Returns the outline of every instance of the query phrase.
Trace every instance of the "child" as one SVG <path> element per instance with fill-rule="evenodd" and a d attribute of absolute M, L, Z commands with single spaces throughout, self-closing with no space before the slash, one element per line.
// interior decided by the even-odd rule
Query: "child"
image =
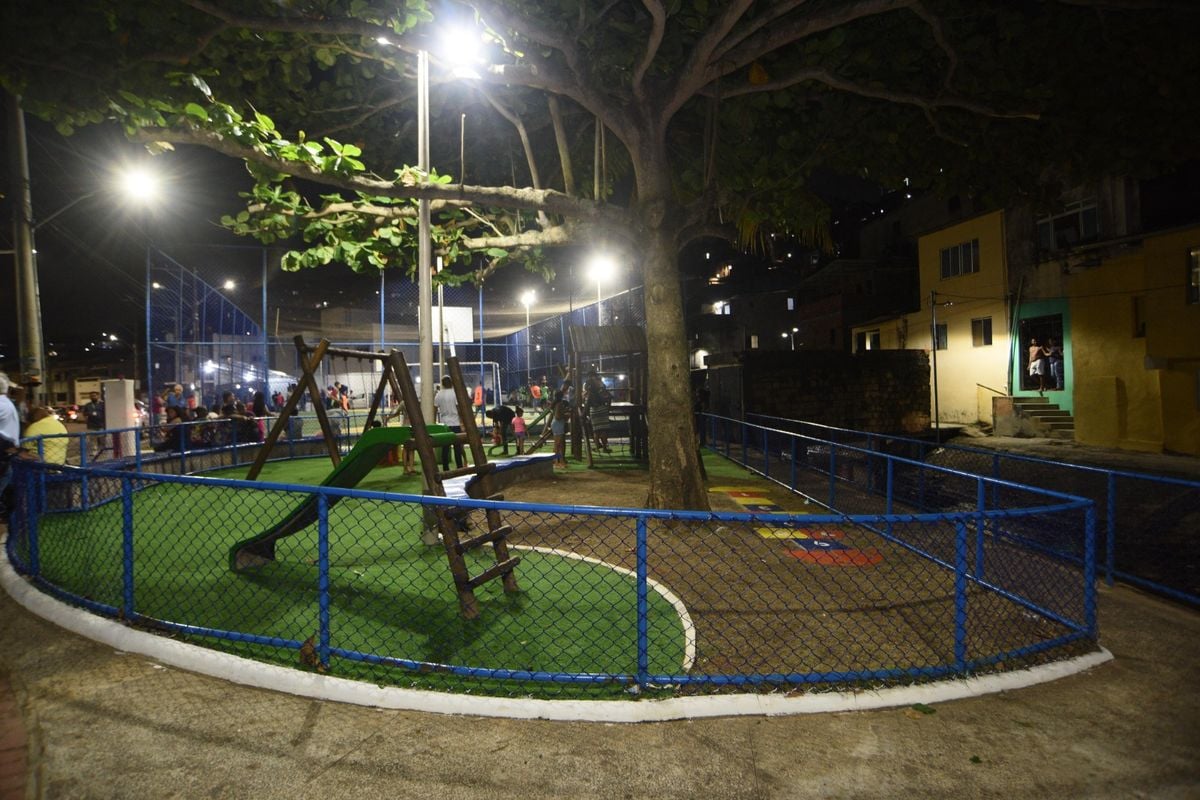
<path fill-rule="evenodd" d="M 524 412 L 522 407 L 518 405 L 515 409 L 515 415 L 512 423 L 515 441 L 516 441 L 516 455 L 522 455 L 524 451 L 524 446 L 526 435 L 526 426 L 523 417 Z"/>

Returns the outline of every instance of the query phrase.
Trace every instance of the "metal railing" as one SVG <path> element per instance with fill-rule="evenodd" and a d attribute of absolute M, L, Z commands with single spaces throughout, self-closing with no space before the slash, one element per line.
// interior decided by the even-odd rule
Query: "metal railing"
<path fill-rule="evenodd" d="M 7 545 L 10 562 L 45 591 L 99 614 L 253 657 L 375 682 L 470 692 L 621 697 L 628 691 L 670 693 L 715 692 L 729 688 L 881 685 L 968 674 L 1067 657 L 1096 647 L 1095 510 L 1090 501 L 824 440 L 713 417 L 709 427 L 713 447 L 837 511 L 806 514 L 800 493 L 775 508 L 740 483 L 745 512 L 688 512 L 488 502 L 147 472 L 145 459 L 79 467 L 17 462 L 14 473 L 17 501 Z M 506 596 L 495 582 L 479 589 L 480 619 L 462 620 L 442 549 L 421 544 L 434 505 L 455 505 L 466 527 L 482 527 L 486 508 L 498 509 L 512 529 L 508 542 L 523 559 L 516 572 L 523 592 Z M 230 545 L 267 530 L 304 502 L 316 502 L 314 524 L 278 545 L 277 561 L 254 573 L 234 573 L 226 562 Z M 201 455 L 186 451 L 162 462 L 164 471 L 200 464 Z M 240 446 L 231 444 L 202 457 L 231 459 Z M 472 554 L 475 568 L 485 568 L 483 554 Z"/>
<path fill-rule="evenodd" d="M 1195 536 L 1195 521 L 1200 513 L 1200 481 L 1058 461 L 988 449 L 934 442 L 900 436 L 876 434 L 757 414 L 746 416 L 783 430 L 805 433 L 832 441 L 854 443 L 865 450 L 903 455 L 916 461 L 934 463 L 970 473 L 1042 486 L 1051 486 L 1095 502 L 1100 533 L 1099 558 L 1106 584 L 1118 579 L 1190 604 L 1200 605 L 1200 539 Z"/>

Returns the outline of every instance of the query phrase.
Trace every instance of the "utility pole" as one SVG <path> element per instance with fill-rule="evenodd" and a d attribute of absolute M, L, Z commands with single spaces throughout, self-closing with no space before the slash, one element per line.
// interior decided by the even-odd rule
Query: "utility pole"
<path fill-rule="evenodd" d="M 40 298 L 36 268 L 30 173 L 24 119 L 19 96 L 9 94 L 7 105 L 8 132 L 11 145 L 10 156 L 12 163 L 11 173 L 14 177 L 13 229 L 14 251 L 19 329 L 19 348 L 21 381 L 27 388 L 29 406 L 41 404 L 41 388 L 46 384 L 45 354 L 42 336 Z"/>

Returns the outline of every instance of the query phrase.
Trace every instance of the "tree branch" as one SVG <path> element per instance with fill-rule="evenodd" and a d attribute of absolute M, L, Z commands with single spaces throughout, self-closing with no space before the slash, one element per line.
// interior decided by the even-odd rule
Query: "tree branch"
<path fill-rule="evenodd" d="M 147 129 L 138 130 L 133 139 L 145 143 L 164 141 L 201 146 L 228 156 L 255 163 L 284 174 L 341 190 L 399 199 L 428 199 L 432 201 L 465 202 L 486 206 L 519 210 L 543 211 L 583 221 L 616 225 L 628 224 L 625 211 L 615 207 L 569 196 L 553 190 L 524 188 L 425 183 L 403 184 L 378 178 L 326 173 L 309 164 L 277 159 L 257 148 L 231 140 L 214 133 L 193 128 Z"/>
<path fill-rule="evenodd" d="M 946 73 L 943 79 L 943 88 L 948 92 L 952 91 L 952 83 L 958 64 L 957 53 L 950 45 L 943 28 L 940 19 L 929 11 L 921 0 L 915 0 L 909 9 L 927 24 L 936 43 L 946 56 L 948 60 L 948 65 Z"/>
<path fill-rule="evenodd" d="M 731 74 L 781 48 L 814 35 L 845 25 L 854 21 L 891 12 L 910 6 L 915 0 L 856 0 L 842 5 L 835 5 L 819 13 L 801 14 L 788 21 L 763 30 L 747 38 L 737 47 L 730 50 L 720 62 L 710 64 L 706 83 L 719 76 Z"/>
<path fill-rule="evenodd" d="M 644 101 L 643 82 L 645 75 L 655 58 L 664 36 L 666 21 L 666 10 L 660 0 L 642 0 L 643 4 L 652 17 L 652 28 L 644 51 L 641 59 L 634 70 L 631 83 L 632 92 L 634 97 Z"/>
<path fill-rule="evenodd" d="M 926 97 L 911 93 L 866 86 L 832 75 L 824 70 L 807 67 L 798 69 L 791 74 L 756 86 L 748 83 L 739 86 L 722 88 L 722 97 L 727 98 L 762 92 L 776 91 L 809 81 L 820 83 L 832 89 L 868 98 L 917 107 L 929 112 L 941 108 L 956 108 L 983 116 L 1000 119 L 1040 119 L 1040 113 L 1025 111 L 1001 111 L 963 98 L 950 96 Z"/>
<path fill-rule="evenodd" d="M 462 246 L 473 249 L 501 248 L 505 249 L 521 247 L 552 246 L 568 244 L 576 240 L 575 225 L 559 225 L 541 230 L 528 230 L 516 234 L 469 238 L 464 238 L 458 242 Z"/>
<path fill-rule="evenodd" d="M 752 4 L 752 0 L 738 0 L 730 3 L 713 22 L 696 43 L 689 54 L 687 60 L 678 73 L 680 78 L 665 105 L 665 119 L 669 120 L 676 110 L 699 91 L 710 80 L 705 75 L 713 52 L 723 39 Z"/>
<path fill-rule="evenodd" d="M 715 63 L 723 58 L 725 54 L 767 25 L 784 16 L 809 1 L 807 0 L 788 0 L 788 2 L 780 2 L 773 5 L 753 21 L 743 30 L 738 31 L 735 35 L 727 37 L 712 53 L 709 58 L 709 64 Z"/>

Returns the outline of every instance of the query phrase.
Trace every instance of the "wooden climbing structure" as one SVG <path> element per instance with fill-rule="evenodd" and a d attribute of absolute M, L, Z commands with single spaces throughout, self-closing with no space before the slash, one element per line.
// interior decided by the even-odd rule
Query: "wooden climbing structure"
<path fill-rule="evenodd" d="M 412 433 L 411 440 L 420 457 L 425 489 L 428 495 L 446 497 L 445 480 L 469 475 L 474 479 L 468 482 L 470 494 L 474 498 L 498 500 L 503 498 L 492 491 L 494 466 L 488 463 L 457 358 L 449 359 L 448 366 L 463 432 L 458 434 L 432 433 L 421 409 L 410 370 L 401 352 L 378 353 L 333 348 L 324 338 L 315 346 L 309 346 L 298 336 L 294 339 L 302 367 L 302 375 L 273 425 L 247 475 L 248 480 L 256 479 L 275 444 L 287 429 L 289 421 L 296 413 L 304 393 L 309 392 L 335 471 L 341 461 L 337 440 L 324 407 L 324 397 L 314 376 L 326 356 L 338 356 L 382 363 L 382 371 L 364 426 L 364 431 L 370 431 L 379 411 L 385 391 L 390 385 L 393 397 L 400 398 Z M 521 559 L 508 553 L 507 537 L 512 527 L 504 524 L 499 511 L 493 508 L 486 509 L 486 531 L 470 537 L 462 536 L 469 510 L 453 506 L 437 504 L 429 506 L 448 560 L 458 596 L 462 616 L 470 620 L 480 614 L 474 590 L 491 579 L 500 578 L 505 592 L 519 592 L 514 569 Z M 473 465 L 446 471 L 439 471 L 435 447 L 465 441 L 470 447 Z M 486 544 L 492 544 L 496 562 L 477 575 L 469 574 L 465 554 Z"/>
<path fill-rule="evenodd" d="M 491 580 L 500 578 L 505 592 L 519 592 L 514 570 L 521 557 L 509 555 L 507 539 L 513 528 L 503 522 L 500 512 L 494 508 L 485 509 L 486 526 L 483 532 L 466 538 L 462 536 L 467 509 L 438 504 L 431 506 L 456 586 L 462 617 L 469 619 L 477 618 L 479 611 L 474 589 Z M 493 465 L 489 464 L 457 358 L 452 356 L 447 362 L 447 373 L 451 380 L 463 433 L 459 434 L 468 444 L 473 465 L 444 471 L 439 470 L 433 437 L 426 433 L 427 428 L 409 369 L 402 353 L 394 350 L 388 355 L 414 436 L 412 440 L 419 456 L 427 494 L 446 498 L 445 480 L 470 474 L 474 479 L 468 483 L 470 494 L 477 499 L 501 500 L 503 496 L 493 493 Z M 493 547 L 495 563 L 477 575 L 469 575 L 465 553 L 487 544 Z"/>

